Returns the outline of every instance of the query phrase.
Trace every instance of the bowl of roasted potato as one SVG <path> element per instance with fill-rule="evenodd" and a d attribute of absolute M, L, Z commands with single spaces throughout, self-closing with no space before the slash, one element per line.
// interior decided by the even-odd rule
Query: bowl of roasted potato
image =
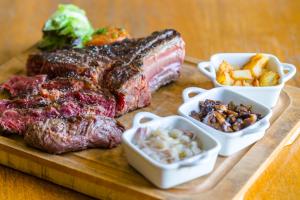
<path fill-rule="evenodd" d="M 270 108 L 274 107 L 278 100 L 281 91 L 285 83 L 295 75 L 296 69 L 294 65 L 280 62 L 276 56 L 270 54 L 260 53 L 219 53 L 221 54 L 216 54 L 211 57 L 210 61 L 202 62 L 198 63 L 199 70 L 214 83 L 215 87 L 226 87 L 257 101 Z"/>

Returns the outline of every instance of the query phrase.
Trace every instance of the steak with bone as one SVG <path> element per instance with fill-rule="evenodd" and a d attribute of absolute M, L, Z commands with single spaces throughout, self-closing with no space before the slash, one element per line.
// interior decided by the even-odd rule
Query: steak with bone
<path fill-rule="evenodd" d="M 29 75 L 40 74 L 46 74 L 51 78 L 58 77 L 79 77 L 82 79 L 88 80 L 104 88 L 108 88 L 116 97 L 117 101 L 117 117 L 129 111 L 149 105 L 151 100 L 151 93 L 160 87 L 173 81 L 178 79 L 185 54 L 184 43 L 178 32 L 172 29 L 168 29 L 160 32 L 154 32 L 148 37 L 136 39 L 128 39 L 108 45 L 87 47 L 82 49 L 59 50 L 52 52 L 45 52 L 29 56 L 27 63 L 27 70 Z"/>

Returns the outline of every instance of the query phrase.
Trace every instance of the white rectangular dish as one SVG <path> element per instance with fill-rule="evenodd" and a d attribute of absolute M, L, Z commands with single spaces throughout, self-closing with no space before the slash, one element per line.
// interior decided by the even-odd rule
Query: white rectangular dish
<path fill-rule="evenodd" d="M 160 117 L 151 113 L 145 112 L 141 112 L 134 116 L 133 127 L 126 131 L 122 136 L 122 140 L 126 156 L 129 163 L 132 166 L 136 169 L 155 185 L 160 188 L 166 189 L 191 180 L 209 173 L 213 170 L 220 148 L 220 144 L 212 137 L 201 128 L 198 127 L 188 120 L 180 116 L 176 116 Z M 203 153 L 180 161 L 169 164 L 163 164 L 155 160 L 142 151 L 139 147 L 132 143 L 133 138 L 138 128 L 145 127 L 152 129 L 153 130 L 160 128 L 174 128 L 187 130 L 192 132 L 196 135 L 196 139 L 199 147 L 203 150 Z M 140 122 L 144 119 L 150 119 L 150 121 L 144 123 Z"/>
<path fill-rule="evenodd" d="M 204 129 L 211 135 L 219 141 L 221 145 L 220 155 L 227 156 L 231 155 L 236 152 L 252 144 L 263 137 L 266 130 L 270 125 L 269 121 L 272 114 L 271 110 L 265 106 L 240 94 L 228 89 L 224 87 L 215 88 L 210 90 L 206 90 L 201 88 L 191 87 L 187 88 L 183 91 L 183 99 L 184 103 L 178 108 L 178 113 Z M 236 104 L 252 105 L 253 112 L 262 114 L 263 118 L 257 122 L 250 126 L 241 130 L 232 133 L 228 133 L 217 130 L 197 120 L 190 116 L 191 112 L 194 111 L 199 112 L 199 102 L 207 99 L 217 100 L 227 104 L 232 101 Z M 198 94 L 195 96 L 190 98 L 189 95 L 192 94 Z"/>
<path fill-rule="evenodd" d="M 279 95 L 285 83 L 295 75 L 296 69 L 294 65 L 286 63 L 281 63 L 277 57 L 273 55 L 269 54 L 262 54 L 270 58 L 266 67 L 273 71 L 277 72 L 280 76 L 279 84 L 275 86 L 262 87 L 244 86 L 226 86 L 233 90 L 248 97 L 257 101 L 270 108 L 274 107 L 278 100 Z M 215 54 L 211 56 L 210 61 L 206 62 L 202 62 L 198 63 L 198 69 L 207 77 L 212 81 L 215 87 L 221 87 L 225 86 L 219 83 L 216 79 L 216 73 L 222 61 L 226 61 L 234 66 L 242 66 L 247 63 L 250 59 L 256 53 L 221 53 L 219 54 Z"/>

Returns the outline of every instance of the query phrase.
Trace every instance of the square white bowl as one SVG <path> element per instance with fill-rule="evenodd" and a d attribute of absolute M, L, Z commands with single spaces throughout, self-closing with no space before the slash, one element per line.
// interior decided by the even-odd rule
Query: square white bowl
<path fill-rule="evenodd" d="M 223 87 L 215 88 L 210 90 L 206 90 L 201 88 L 191 87 L 187 88 L 183 91 L 183 99 L 184 103 L 178 108 L 178 113 L 204 129 L 211 135 L 219 141 L 221 145 L 220 155 L 227 156 L 231 155 L 236 152 L 252 144 L 263 137 L 266 130 L 270 125 L 269 121 L 272 114 L 271 109 L 253 100 L 231 90 L 227 88 Z M 217 100 L 227 104 L 232 101 L 236 104 L 252 105 L 252 111 L 256 113 L 262 114 L 263 118 L 257 122 L 250 126 L 238 131 L 231 133 L 227 133 L 213 128 L 204 123 L 197 120 L 190 116 L 191 112 L 194 111 L 199 112 L 199 101 L 205 101 L 206 99 Z M 198 94 L 191 98 L 188 96 L 191 94 Z"/>
<path fill-rule="evenodd" d="M 213 170 L 220 148 L 220 144 L 211 136 L 202 129 L 183 117 L 177 116 L 160 117 L 148 112 L 139 112 L 134 118 L 133 127 L 123 133 L 122 138 L 123 146 L 128 162 L 132 166 L 159 188 L 166 189 L 191 180 L 209 173 Z M 138 128 L 145 127 L 150 128 L 150 130 L 154 130 L 158 128 L 176 128 L 192 131 L 196 136 L 197 141 L 200 148 L 204 151 L 198 155 L 170 164 L 164 164 L 157 161 L 152 158 L 141 150 L 139 147 L 132 143 L 133 138 Z M 140 123 L 144 119 L 151 119 L 151 121 Z"/>
<path fill-rule="evenodd" d="M 267 65 L 267 68 L 273 71 L 278 73 L 280 76 L 279 84 L 275 86 L 260 87 L 246 86 L 226 86 L 226 87 L 257 101 L 270 108 L 274 107 L 278 100 L 281 91 L 283 87 L 285 82 L 292 78 L 296 74 L 296 69 L 294 65 L 286 63 L 281 63 L 277 57 L 273 55 L 269 54 L 262 54 L 270 58 Z M 212 55 L 209 62 L 202 62 L 198 63 L 198 69 L 207 77 L 213 81 L 215 87 L 225 87 L 225 85 L 220 84 L 216 79 L 216 73 L 222 61 L 224 60 L 236 67 L 240 68 L 248 62 L 252 56 L 253 56 L 257 53 L 221 53 Z M 283 71 L 287 71 L 286 73 Z"/>

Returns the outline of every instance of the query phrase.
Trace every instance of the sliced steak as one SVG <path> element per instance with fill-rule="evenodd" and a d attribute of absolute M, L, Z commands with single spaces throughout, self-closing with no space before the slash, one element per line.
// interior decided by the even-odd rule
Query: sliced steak
<path fill-rule="evenodd" d="M 43 120 L 49 118 L 54 118 L 56 117 L 65 118 L 77 116 L 83 116 L 92 114 L 95 115 L 101 115 L 111 117 L 115 117 L 116 105 L 115 97 L 109 93 L 102 90 L 81 89 L 77 91 L 61 89 L 60 90 L 52 89 L 48 90 L 44 89 L 37 95 L 27 96 L 23 98 L 16 98 L 11 100 L 5 99 L 0 100 L 0 127 L 3 132 L 12 133 L 23 134 L 27 127 L 27 125 L 37 120 Z"/>
<path fill-rule="evenodd" d="M 2 99 L 0 101 L 0 117 L 4 111 L 8 109 L 13 109 L 15 108 L 22 109 L 43 107 L 51 104 L 52 102 L 50 99 L 42 97 L 43 96 L 35 96 L 30 98 L 12 99 L 14 100 Z"/>
<path fill-rule="evenodd" d="M 33 94 L 31 95 L 38 94 L 38 93 L 42 84 L 47 81 L 47 75 L 37 75 L 33 77 L 24 76 L 20 75 L 21 76 L 14 76 L 7 81 L 2 84 L 1 83 L 0 90 L 3 91 L 7 91 L 10 96 L 11 97 L 15 97 L 20 96 L 26 94 Z"/>
<path fill-rule="evenodd" d="M 58 117 L 65 118 L 77 116 L 83 116 L 91 114 L 96 115 L 101 115 L 111 117 L 115 117 L 116 107 L 115 97 L 109 92 L 104 89 L 100 89 L 86 81 L 72 78 L 57 78 L 49 81 L 44 75 L 42 80 L 40 75 L 33 77 L 16 76 L 2 84 L 2 89 L 7 91 L 14 98 L 0 100 L 0 127 L 3 133 L 15 133 L 23 135 L 28 125 L 37 120 L 41 120 Z"/>
<path fill-rule="evenodd" d="M 22 76 L 18 77 L 14 77 L 3 84 L 4 88 L 10 88 L 7 90 L 11 96 L 16 96 L 8 100 L 0 100 L 0 111 L 2 112 L 6 109 L 17 108 L 24 109 L 44 107 L 52 104 L 56 104 L 60 105 L 66 101 L 74 102 L 82 106 L 85 105 L 94 105 L 102 108 L 102 112 L 100 114 L 110 117 L 114 117 L 115 113 L 116 105 L 115 97 L 106 89 L 100 89 L 96 86 L 86 81 L 72 78 L 57 78 L 52 80 L 48 80 L 38 84 L 31 84 L 32 82 L 36 83 L 39 81 L 31 81 L 34 80 L 40 80 L 40 76 L 30 77 L 25 77 Z M 21 84 L 17 84 L 12 80 L 17 80 L 24 83 L 29 83 L 27 88 Z M 29 90 L 20 90 L 24 88 Z"/>
<path fill-rule="evenodd" d="M 47 106 L 52 104 L 61 105 L 66 101 L 70 102 L 74 102 L 82 106 L 89 105 L 93 105 L 97 106 L 102 107 L 102 112 L 99 114 L 110 117 L 114 117 L 115 115 L 116 102 L 114 97 L 110 93 L 106 93 L 100 90 L 99 91 L 91 90 L 69 91 L 64 92 L 57 90 L 51 90 L 49 91 L 42 91 L 45 92 L 41 95 L 37 95 L 26 98 L 21 98 L 10 100 L 5 99 L 0 101 L 0 113 L 8 109 L 17 108 L 21 109 L 38 108 Z"/>
<path fill-rule="evenodd" d="M 97 115 L 102 116 L 103 112 L 107 112 L 102 105 L 83 105 L 77 102 L 73 101 L 66 101 L 61 104 L 54 103 L 44 107 L 32 108 L 25 109 L 23 108 L 10 108 L 6 109 L 1 113 L 0 122 L 0 128 L 2 133 L 15 133 L 21 135 L 23 135 L 29 125 L 33 122 L 53 118 L 64 118 L 66 119 L 72 117 L 83 116 L 81 117 L 92 115 L 96 116 Z"/>
<path fill-rule="evenodd" d="M 90 105 L 97 107 L 95 112 L 97 115 L 101 115 L 109 117 L 114 117 L 116 113 L 116 101 L 114 96 L 113 96 L 109 93 L 100 90 L 98 91 L 87 90 L 83 91 L 80 91 L 70 92 L 66 94 L 64 98 L 61 98 L 56 102 L 63 103 L 64 101 L 75 102 L 82 106 L 82 107 Z"/>
<path fill-rule="evenodd" d="M 19 76 L 15 76 L 11 78 L 5 82 L 0 85 L 0 91 L 4 91 L 8 94 L 10 99 L 16 97 L 20 98 L 21 97 L 29 97 L 33 95 L 37 95 L 51 90 L 70 91 L 76 91 L 84 89 L 90 89 L 99 90 L 98 86 L 91 83 L 83 79 L 77 78 L 72 78 L 58 77 L 54 79 L 50 80 L 48 79 L 47 75 L 25 76 L 21 75 Z"/>
<path fill-rule="evenodd" d="M 25 142 L 29 145 L 50 153 L 59 154 L 72 151 L 77 151 L 89 148 L 112 148 L 118 145 L 121 141 L 121 135 L 125 128 L 114 119 L 102 116 L 87 116 L 89 117 L 81 118 L 61 119 L 57 118 L 34 122 L 30 125 L 25 134 Z"/>

